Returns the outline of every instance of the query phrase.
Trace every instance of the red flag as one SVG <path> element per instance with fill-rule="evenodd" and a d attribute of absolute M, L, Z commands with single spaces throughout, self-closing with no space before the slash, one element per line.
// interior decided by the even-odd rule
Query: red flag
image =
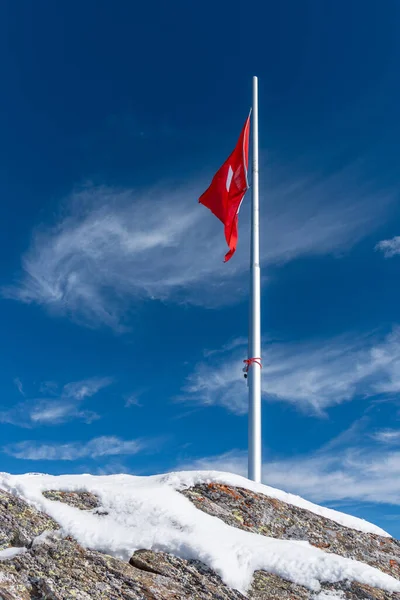
<path fill-rule="evenodd" d="M 233 255 L 236 250 L 238 235 L 238 231 L 237 227 L 239 210 L 244 196 L 248 188 L 247 172 L 248 168 L 249 133 L 250 125 L 250 114 L 243 128 L 236 146 L 231 154 L 215 175 L 209 187 L 200 197 L 199 202 L 209 208 L 216 217 L 221 220 L 224 225 L 225 238 L 229 248 L 224 261 L 227 262 Z"/>

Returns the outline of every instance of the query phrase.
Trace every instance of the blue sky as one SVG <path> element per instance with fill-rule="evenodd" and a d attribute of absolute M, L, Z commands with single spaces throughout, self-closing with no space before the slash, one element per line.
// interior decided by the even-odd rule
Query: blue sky
<path fill-rule="evenodd" d="M 181 1 L 144 3 L 98 1 L 17 3 L 6 0 L 0 6 L 1 81 L 0 193 L 3 200 L 0 227 L 0 330 L 0 470 L 19 473 L 27 471 L 149 474 L 179 468 L 218 468 L 246 473 L 246 387 L 240 370 L 246 354 L 249 227 L 249 198 L 245 199 L 240 218 L 238 251 L 224 266 L 225 244 L 221 224 L 196 201 L 233 148 L 251 103 L 251 76 L 257 73 L 260 87 L 261 245 L 263 284 L 263 414 L 264 482 L 374 521 L 400 537 L 400 222 L 399 193 L 400 85 L 399 6 L 390 0 L 380 5 L 371 1 L 204 2 L 199 5 Z"/>

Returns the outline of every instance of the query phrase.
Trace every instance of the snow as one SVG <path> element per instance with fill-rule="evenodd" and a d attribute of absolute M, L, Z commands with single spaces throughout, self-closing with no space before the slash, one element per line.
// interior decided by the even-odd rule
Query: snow
<path fill-rule="evenodd" d="M 315 514 L 326 518 L 346 527 L 362 532 L 375 534 L 386 537 L 392 537 L 387 532 L 377 526 L 359 518 L 331 509 L 317 505 L 298 496 L 263 484 L 256 483 L 238 475 L 213 471 L 184 471 L 186 472 L 171 473 L 164 475 L 165 483 L 173 486 L 177 489 L 182 489 L 193 486 L 197 484 L 214 482 L 244 488 L 248 490 L 274 498 L 300 508 L 305 509 Z"/>
<path fill-rule="evenodd" d="M 306 587 L 316 593 L 321 591 L 321 582 L 333 583 L 345 580 L 353 580 L 389 591 L 400 591 L 400 582 L 376 569 L 363 563 L 327 553 L 303 541 L 279 540 L 237 529 L 199 510 L 178 491 L 195 483 L 219 482 L 242 487 L 268 495 L 301 507 L 331 518 L 349 527 L 376 533 L 382 531 L 360 520 L 313 505 L 300 498 L 249 481 L 241 477 L 214 472 L 183 472 L 149 477 L 139 477 L 127 475 L 98 476 L 86 475 L 56 476 L 32 474 L 14 476 L 0 473 L 0 487 L 23 498 L 38 509 L 47 513 L 60 524 L 63 534 L 72 536 L 83 546 L 113 555 L 123 560 L 129 560 L 134 551 L 143 548 L 171 553 L 182 558 L 199 560 L 218 573 L 226 584 L 245 593 L 249 587 L 255 570 L 265 570 Z M 100 516 L 93 511 L 84 511 L 44 497 L 41 492 L 51 489 L 69 491 L 88 491 L 98 496 L 103 510 L 109 514 Z"/>
<path fill-rule="evenodd" d="M 44 544 L 51 538 L 57 537 L 61 537 L 59 531 L 50 530 L 46 530 L 39 535 L 34 538 L 32 542 L 32 547 L 36 547 L 40 545 Z"/>
<path fill-rule="evenodd" d="M 10 547 L 3 550 L 0 550 L 0 562 L 3 561 L 11 559 L 18 555 L 26 552 L 26 548 L 24 547 Z"/>

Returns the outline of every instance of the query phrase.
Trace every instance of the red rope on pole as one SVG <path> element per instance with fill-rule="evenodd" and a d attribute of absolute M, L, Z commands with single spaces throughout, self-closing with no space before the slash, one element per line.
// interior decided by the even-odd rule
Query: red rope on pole
<path fill-rule="evenodd" d="M 251 364 L 256 364 L 262 368 L 261 358 L 248 358 L 250 359 L 246 359 L 243 361 L 246 365 L 245 369 L 245 373 L 248 373 Z"/>

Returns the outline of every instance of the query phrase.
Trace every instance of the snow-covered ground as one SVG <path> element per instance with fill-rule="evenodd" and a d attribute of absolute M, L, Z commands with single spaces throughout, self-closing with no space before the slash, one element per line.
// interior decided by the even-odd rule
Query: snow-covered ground
<path fill-rule="evenodd" d="M 297 507 L 305 509 L 315 514 L 332 520 L 343 526 L 363 532 L 368 533 L 372 533 L 386 537 L 392 537 L 387 532 L 373 524 L 359 518 L 331 509 L 317 505 L 298 496 L 263 484 L 256 483 L 244 477 L 233 474 L 214 471 L 183 471 L 185 472 L 169 473 L 163 476 L 155 476 L 161 481 L 173 486 L 176 490 L 188 488 L 197 484 L 214 482 L 239 487 L 280 500 Z"/>
<path fill-rule="evenodd" d="M 327 553 L 312 546 L 308 542 L 279 540 L 240 530 L 200 511 L 177 491 L 198 483 L 218 482 L 241 487 L 270 496 L 329 518 L 343 525 L 362 531 L 388 536 L 389 535 L 373 525 L 361 520 L 308 502 L 298 497 L 248 480 L 239 476 L 215 472 L 181 472 L 149 477 L 140 477 L 125 475 L 101 476 L 82 475 L 60 476 L 29 474 L 16 476 L 0 473 L 0 487 L 23 498 L 40 510 L 44 511 L 57 521 L 65 534 L 75 537 L 81 545 L 128 560 L 135 550 L 144 548 L 172 553 L 183 558 L 200 560 L 218 573 L 226 584 L 243 592 L 248 589 L 255 570 L 262 569 L 309 588 L 315 592 L 320 592 L 320 582 L 336 582 L 344 580 L 354 580 L 389 591 L 400 591 L 400 582 L 376 569 L 363 563 Z M 48 500 L 42 495 L 42 491 L 51 489 L 69 491 L 88 491 L 97 495 L 107 515 L 98 515 L 91 511 L 83 511 L 59 502 Z"/>
<path fill-rule="evenodd" d="M 20 554 L 22 554 L 26 552 L 26 548 L 24 547 L 14 547 L 10 548 L 7 548 L 3 550 L 0 550 L 0 561 L 4 561 L 9 560 Z"/>

